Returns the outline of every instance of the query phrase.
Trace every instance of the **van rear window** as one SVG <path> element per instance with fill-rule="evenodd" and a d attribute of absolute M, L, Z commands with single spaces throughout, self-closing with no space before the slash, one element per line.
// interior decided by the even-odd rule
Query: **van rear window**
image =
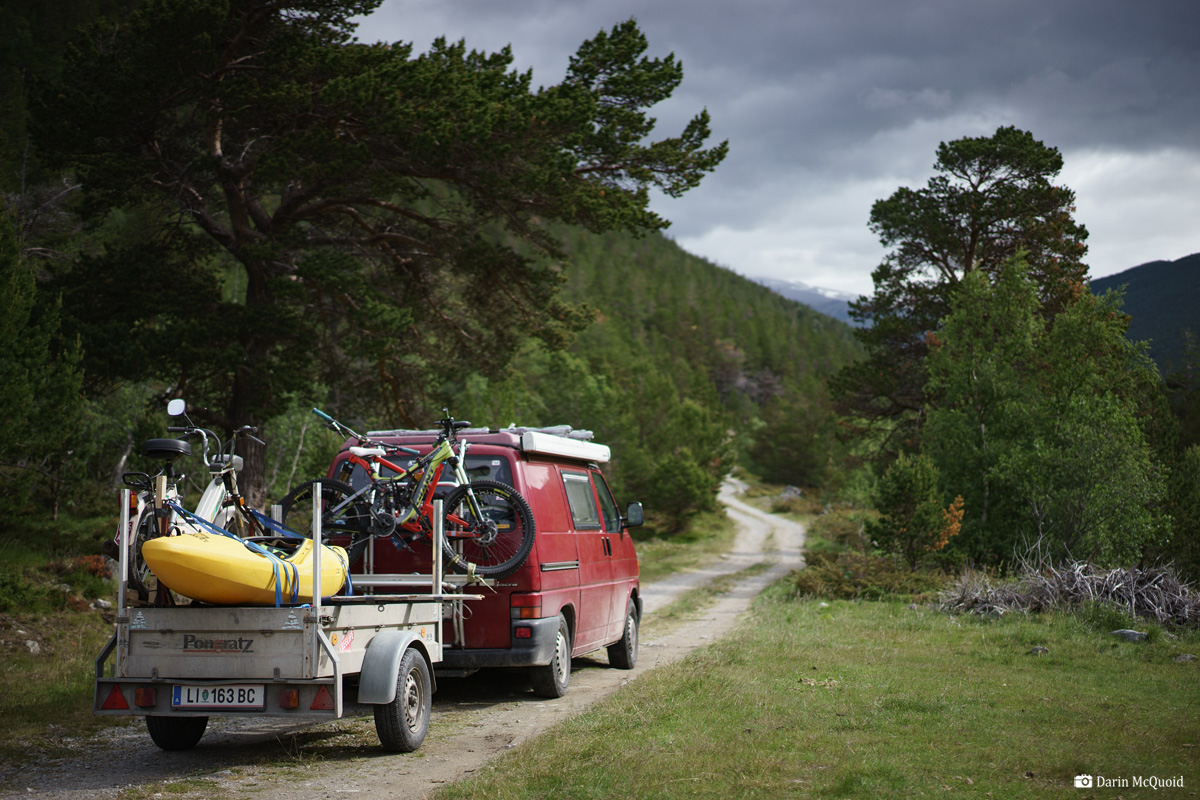
<path fill-rule="evenodd" d="M 564 470 L 562 475 L 575 529 L 597 529 L 601 527 L 599 515 L 589 476 L 585 473 L 568 472 Z"/>
<path fill-rule="evenodd" d="M 511 466 L 508 460 L 497 456 L 475 455 L 468 453 L 465 466 L 469 479 L 473 481 L 483 479 L 501 482 L 511 486 L 512 482 Z M 453 471 L 447 463 L 439 482 L 439 496 L 456 484 Z M 366 485 L 366 472 L 356 464 L 352 469 L 350 483 L 356 491 Z M 388 459 L 404 468 L 410 467 L 417 459 L 410 457 Z M 389 468 L 383 467 L 381 471 L 382 478 L 389 478 L 399 474 Z"/>

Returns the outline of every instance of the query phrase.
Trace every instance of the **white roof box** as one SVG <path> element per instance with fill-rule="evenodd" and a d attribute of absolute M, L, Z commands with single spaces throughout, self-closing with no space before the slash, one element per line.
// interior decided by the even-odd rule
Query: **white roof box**
<path fill-rule="evenodd" d="M 533 430 L 525 430 L 521 435 L 521 444 L 523 452 L 560 456 L 601 463 L 608 462 L 610 458 L 610 447 L 579 439 L 566 437 Z"/>

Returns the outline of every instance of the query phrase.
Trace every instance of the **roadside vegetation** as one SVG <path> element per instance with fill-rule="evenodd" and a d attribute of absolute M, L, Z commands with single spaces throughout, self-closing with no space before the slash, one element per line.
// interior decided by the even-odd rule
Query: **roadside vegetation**
<path fill-rule="evenodd" d="M 620 693 L 495 762 L 474 779 L 442 790 L 436 798 L 739 797 L 892 798 L 943 797 L 949 792 L 1004 798 L 1078 797 L 1074 775 L 1185 777 L 1185 786 L 1196 785 L 1196 751 L 1200 744 L 1200 684 L 1195 663 L 1174 660 L 1200 648 L 1196 633 L 1129 644 L 1108 634 L 1111 617 L 1094 624 L 1085 617 L 1056 613 L 988 619 L 943 614 L 901 599 L 859 601 L 801 598 L 782 581 L 756 603 L 749 625 L 681 662 L 644 675 Z"/>
<path fill-rule="evenodd" d="M 777 583 L 754 604 L 747 626 L 680 662 L 648 673 L 606 701 L 497 760 L 470 780 L 441 790 L 436 798 L 713 797 L 903 798 L 944 796 L 948 791 L 1004 798 L 1077 797 L 1074 775 L 1183 777 L 1186 787 L 1200 781 L 1196 766 L 1200 737 L 1200 629 L 1163 625 L 1101 599 L 977 613 L 961 606 L 965 577 L 936 567 L 914 570 L 899 556 L 872 547 L 862 535 L 874 513 L 851 504 L 824 506 L 817 491 L 784 495 L 779 486 L 755 484 L 747 494 L 750 500 L 807 524 L 806 568 Z M 1134 629 L 1146 636 L 1130 642 L 1113 631 Z M 988 586 L 1008 586 L 1020 580 L 993 576 Z M 1124 797 L 1150 796 L 1150 790 L 1121 790 Z"/>

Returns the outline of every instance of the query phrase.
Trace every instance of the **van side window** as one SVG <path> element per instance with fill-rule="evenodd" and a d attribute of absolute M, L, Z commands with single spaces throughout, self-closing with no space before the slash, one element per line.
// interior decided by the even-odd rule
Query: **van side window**
<path fill-rule="evenodd" d="M 583 473 L 568 472 L 564 470 L 562 474 L 563 481 L 575 528 L 580 529 L 599 529 L 601 526 L 591 483 L 587 474 Z"/>
<path fill-rule="evenodd" d="M 591 473 L 595 484 L 596 493 L 599 498 L 604 521 L 604 528 L 610 532 L 616 532 L 620 530 L 620 516 L 615 502 L 603 476 L 599 473 Z"/>

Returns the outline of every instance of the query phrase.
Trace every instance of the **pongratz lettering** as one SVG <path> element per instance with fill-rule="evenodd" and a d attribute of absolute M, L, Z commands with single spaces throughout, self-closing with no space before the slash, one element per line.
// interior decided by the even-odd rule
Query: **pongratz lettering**
<path fill-rule="evenodd" d="M 252 647 L 253 639 L 240 637 L 236 638 L 202 638 L 192 634 L 184 634 L 182 650 L 186 652 L 225 653 L 235 653 L 244 654 L 253 652 Z"/>

